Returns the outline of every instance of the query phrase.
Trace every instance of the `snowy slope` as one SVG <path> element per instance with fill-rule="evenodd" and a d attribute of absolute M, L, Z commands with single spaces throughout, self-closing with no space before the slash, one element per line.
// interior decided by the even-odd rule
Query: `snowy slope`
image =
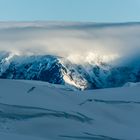
<path fill-rule="evenodd" d="M 25 139 L 36 140 L 70 140 L 68 139 L 77 140 L 95 140 L 133 140 L 140 139 L 140 133 L 139 135 L 140 125 L 140 86 L 116 88 L 105 89 L 99 90 L 75 91 L 71 91 L 66 88 L 62 88 L 58 86 L 48 86 L 51 85 L 45 82 L 29 81 L 3 80 L 3 78 L 0 82 L 0 137 L 4 140 L 18 139 L 19 140 Z"/>

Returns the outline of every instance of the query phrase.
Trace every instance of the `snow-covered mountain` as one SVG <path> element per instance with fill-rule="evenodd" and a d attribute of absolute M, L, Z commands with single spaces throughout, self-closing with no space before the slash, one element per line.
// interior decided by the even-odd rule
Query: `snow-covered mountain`
<path fill-rule="evenodd" d="M 113 88 L 108 89 L 79 91 L 71 91 L 66 88 L 62 88 L 58 85 L 54 86 L 45 82 L 31 81 L 27 81 L 7 80 L 1 79 L 0 82 L 0 139 L 3 140 L 69 140 L 132 140 L 136 140 L 140 139 L 140 132 L 139 134 L 140 126 L 140 91 L 140 85 L 135 86 L 131 87 Z"/>
<path fill-rule="evenodd" d="M 45 22 L 0 22 L 0 78 L 7 79 L 15 79 L 38 80 L 56 84 L 64 85 L 73 89 L 95 89 L 102 88 L 119 87 L 129 82 L 140 82 L 140 40 L 139 42 L 140 34 L 140 23 L 96 23 L 88 22 L 90 23 L 82 22 Z"/>
<path fill-rule="evenodd" d="M 125 66 L 120 66 L 114 65 L 105 61 L 104 59 L 98 56 L 91 61 L 89 59 L 84 62 L 80 63 L 74 63 L 71 59 L 67 58 L 49 55 L 22 55 L 11 53 L 5 52 L 1 52 L 0 55 L 0 78 L 5 79 L 17 79 L 36 80 L 45 81 L 50 83 L 64 85 L 68 86 L 72 88 L 82 89 L 91 89 L 106 88 L 123 86 L 125 83 L 130 82 L 139 82 L 140 80 L 140 67 L 133 66 L 133 68 L 131 65 Z"/>

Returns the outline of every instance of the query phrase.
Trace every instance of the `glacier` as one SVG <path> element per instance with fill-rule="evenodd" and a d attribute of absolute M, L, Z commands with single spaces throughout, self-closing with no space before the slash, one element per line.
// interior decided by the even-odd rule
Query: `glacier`
<path fill-rule="evenodd" d="M 0 82 L 0 138 L 5 140 L 18 139 L 23 140 L 27 139 L 32 140 L 67 140 L 71 139 L 76 140 L 82 139 L 87 140 L 133 140 L 140 139 L 140 135 L 139 131 L 140 127 L 140 120 L 139 122 L 140 114 L 140 93 L 139 95 L 140 88 L 139 84 L 132 87 L 127 87 L 115 88 L 92 90 L 78 91 L 74 91 L 70 90 L 64 86 L 56 85 L 55 86 L 46 82 L 33 81 L 29 80 L 15 80 L 1 79 Z"/>

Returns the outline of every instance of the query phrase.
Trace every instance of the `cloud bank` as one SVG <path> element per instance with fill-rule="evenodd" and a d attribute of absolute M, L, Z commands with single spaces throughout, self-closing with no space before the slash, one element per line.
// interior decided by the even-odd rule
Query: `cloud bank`
<path fill-rule="evenodd" d="M 48 54 L 55 55 L 63 57 L 68 57 L 74 59 L 74 58 L 80 61 L 84 60 L 84 58 L 89 58 L 86 56 L 90 53 L 90 59 L 95 59 L 91 54 L 94 54 L 102 56 L 108 60 L 114 56 L 114 58 L 123 58 L 123 60 L 132 61 L 139 58 L 140 54 L 140 23 L 134 23 L 112 24 L 108 24 L 86 23 L 82 23 L 48 22 L 10 22 L 0 22 L 0 51 L 11 51 L 18 54 Z M 106 58 L 107 56 L 111 56 L 112 57 Z"/>

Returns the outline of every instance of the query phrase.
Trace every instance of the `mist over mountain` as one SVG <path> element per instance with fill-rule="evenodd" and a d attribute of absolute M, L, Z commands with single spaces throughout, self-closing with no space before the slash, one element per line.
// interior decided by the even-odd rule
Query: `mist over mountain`
<path fill-rule="evenodd" d="M 92 89 L 114 87 L 122 86 L 128 82 L 140 82 L 140 62 L 139 64 L 140 56 L 140 40 L 139 42 L 140 34 L 140 23 L 106 23 L 102 24 L 98 23 L 54 22 L 1 22 L 0 25 L 0 78 L 18 79 L 37 80 L 45 81 L 56 84 L 61 84 L 74 87 L 80 89 Z"/>

